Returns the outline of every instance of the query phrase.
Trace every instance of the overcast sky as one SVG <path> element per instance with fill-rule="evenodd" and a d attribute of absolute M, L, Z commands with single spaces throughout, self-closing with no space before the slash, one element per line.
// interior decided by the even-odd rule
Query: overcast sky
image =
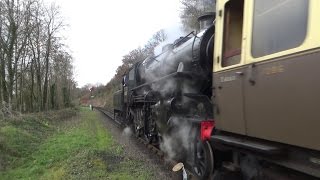
<path fill-rule="evenodd" d="M 116 0 L 112 1 L 102 0 L 45 0 L 48 2 L 54 2 L 61 8 L 61 12 L 68 26 L 63 34 L 67 38 L 66 43 L 69 47 L 74 58 L 75 74 L 75 78 L 80 87 L 89 83 L 93 84 L 98 83 L 106 84 L 114 75 L 117 68 L 121 63 L 122 57 L 132 50 L 140 46 L 142 47 L 152 36 L 156 32 L 162 28 L 171 29 L 171 33 L 176 31 L 180 24 L 179 14 L 181 6 L 179 0 Z"/>

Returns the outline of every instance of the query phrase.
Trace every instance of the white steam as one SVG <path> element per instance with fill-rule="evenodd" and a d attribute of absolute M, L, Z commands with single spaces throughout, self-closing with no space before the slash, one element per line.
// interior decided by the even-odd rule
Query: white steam
<path fill-rule="evenodd" d="M 122 133 L 123 136 L 130 137 L 133 133 L 131 128 L 130 127 L 126 127 L 126 129 L 125 127 Z"/>
<path fill-rule="evenodd" d="M 175 144 L 172 137 L 170 136 L 165 135 L 164 137 L 163 135 L 163 140 L 160 145 L 160 149 L 167 155 L 169 159 L 174 159 L 176 156 L 176 152 L 174 148 L 175 148 L 174 146 Z"/>
<path fill-rule="evenodd" d="M 192 127 L 190 123 L 187 123 L 187 121 L 181 118 L 173 117 L 171 117 L 170 120 L 175 128 L 169 134 L 162 137 L 162 141 L 160 145 L 160 149 L 167 155 L 169 159 L 176 160 L 180 160 L 186 158 L 191 151 L 192 150 L 193 142 L 195 135 L 195 131 L 192 130 Z"/>
<path fill-rule="evenodd" d="M 154 50 L 155 55 L 159 55 L 162 51 L 162 47 L 168 44 L 171 44 L 177 39 L 185 34 L 182 30 L 182 25 L 180 24 L 176 24 L 164 29 L 165 34 L 167 35 L 167 39 L 163 42 L 158 45 Z"/>
<path fill-rule="evenodd" d="M 169 79 L 167 80 L 163 83 L 156 83 L 152 84 L 151 88 L 153 88 L 151 89 L 157 92 L 161 92 L 160 93 L 164 98 L 166 94 L 171 93 L 177 90 L 178 86 L 177 88 L 177 83 L 175 79 Z"/>

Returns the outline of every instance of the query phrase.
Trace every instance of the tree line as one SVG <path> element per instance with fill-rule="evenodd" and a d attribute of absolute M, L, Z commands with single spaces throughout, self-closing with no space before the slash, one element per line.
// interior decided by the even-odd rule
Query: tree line
<path fill-rule="evenodd" d="M 47 5 L 39 0 L 0 0 L 0 103 L 0 108 L 3 113 L 8 113 L 12 110 L 23 112 L 28 112 L 43 111 L 51 109 L 56 109 L 70 106 L 75 88 L 75 82 L 73 79 L 73 72 L 72 57 L 65 46 L 62 41 L 61 32 L 66 25 L 61 16 L 59 7 L 54 4 Z"/>

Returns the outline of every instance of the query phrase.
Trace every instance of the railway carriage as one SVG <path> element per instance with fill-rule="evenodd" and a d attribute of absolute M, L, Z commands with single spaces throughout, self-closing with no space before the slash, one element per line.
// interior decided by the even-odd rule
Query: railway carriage
<path fill-rule="evenodd" d="M 266 173 L 259 176 L 258 172 L 268 172 L 278 164 L 279 171 L 271 171 L 278 176 L 290 178 L 299 177 L 308 178 L 293 171 L 285 172 L 280 169 L 293 170 L 320 178 L 319 154 L 320 146 L 320 132 L 318 128 L 320 124 L 319 106 L 317 105 L 320 99 L 320 87 L 318 75 L 319 69 L 320 25 L 318 20 L 320 7 L 320 1 L 314 0 L 287 0 L 283 1 L 247 0 L 223 0 L 217 2 L 217 11 L 219 15 L 216 19 L 215 46 L 213 77 L 215 128 L 217 132 L 211 138 L 211 144 L 215 147 L 220 145 L 229 150 L 232 155 L 232 165 L 238 167 L 245 177 L 256 177 L 267 176 Z"/>

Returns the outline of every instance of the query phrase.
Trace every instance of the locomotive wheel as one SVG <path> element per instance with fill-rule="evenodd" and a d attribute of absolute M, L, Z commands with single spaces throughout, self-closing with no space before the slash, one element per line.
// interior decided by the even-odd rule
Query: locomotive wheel
<path fill-rule="evenodd" d="M 203 142 L 199 139 L 197 139 L 195 143 L 195 164 L 193 168 L 195 173 L 198 177 L 200 179 L 206 179 L 210 176 L 213 171 L 214 165 L 214 160 L 213 151 L 208 141 Z"/>

